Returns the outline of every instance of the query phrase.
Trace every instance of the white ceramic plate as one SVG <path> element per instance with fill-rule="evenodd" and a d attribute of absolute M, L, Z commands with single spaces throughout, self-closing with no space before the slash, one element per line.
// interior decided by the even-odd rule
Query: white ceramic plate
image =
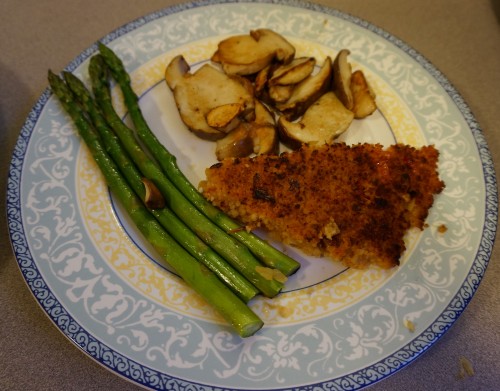
<path fill-rule="evenodd" d="M 463 100 L 441 73 L 410 47 L 380 29 L 354 17 L 321 6 L 298 2 L 215 2 L 201 1 L 159 11 L 122 27 L 102 39 L 123 59 L 150 125 L 163 143 L 177 156 L 181 168 L 195 184 L 204 177 L 204 169 L 215 162 L 213 143 L 202 141 L 185 130 L 163 78 L 164 67 L 173 56 L 182 52 L 194 68 L 207 61 L 222 38 L 260 27 L 272 28 L 296 45 L 297 55 L 306 54 L 321 59 L 348 47 L 353 68 L 363 69 L 377 94 L 379 111 L 369 118 L 356 122 L 342 138 L 347 142 L 406 143 L 416 145 L 434 144 L 440 151 L 439 172 L 447 187 L 436 199 L 424 231 L 408 235 L 408 248 L 399 267 L 389 271 L 371 270 L 363 271 L 347 270 L 331 260 L 309 258 L 292 249 L 284 249 L 302 262 L 302 268 L 287 284 L 285 292 L 273 300 L 258 298 L 250 303 L 267 324 L 252 338 L 241 339 L 177 278 L 156 264 L 154 254 L 132 227 L 106 187 L 99 172 L 72 125 L 49 90 L 40 97 L 23 127 L 12 160 L 8 185 L 7 206 L 11 241 L 20 267 L 33 294 L 57 327 L 88 355 L 111 370 L 138 384 L 155 389 L 356 389 L 376 382 L 404 367 L 432 345 L 455 321 L 475 293 L 489 260 L 497 223 L 496 178 L 488 149 L 480 129 Z M 95 44 L 75 59 L 67 68 L 87 81 L 86 68 L 90 57 L 96 50 Z M 414 325 L 415 331 L 408 330 L 408 321 Z M 438 227 L 447 226 L 443 234 Z"/>

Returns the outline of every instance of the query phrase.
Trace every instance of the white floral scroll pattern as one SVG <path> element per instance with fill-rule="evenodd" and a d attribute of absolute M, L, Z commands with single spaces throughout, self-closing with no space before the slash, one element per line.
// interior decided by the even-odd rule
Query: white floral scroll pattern
<path fill-rule="evenodd" d="M 398 370 L 431 346 L 453 323 L 471 299 L 483 275 L 491 253 L 498 216 L 498 199 L 495 174 L 488 149 L 478 125 L 463 100 L 445 78 L 418 53 L 385 32 L 363 21 L 320 6 L 301 2 L 264 1 L 257 3 L 200 1 L 164 10 L 137 20 L 106 36 L 103 41 L 115 48 L 130 72 L 165 52 L 212 35 L 243 33 L 256 26 L 266 26 L 289 36 L 313 40 L 334 50 L 348 46 L 355 60 L 379 75 L 397 91 L 415 115 L 428 142 L 436 145 L 441 152 L 441 174 L 448 187 L 437 199 L 429 220 L 431 225 L 422 235 L 419 243 L 394 277 L 368 298 L 325 318 L 281 327 L 275 324 L 247 340 L 239 339 L 222 325 L 196 320 L 168 309 L 137 294 L 131 286 L 123 282 L 89 244 L 74 194 L 75 157 L 81 144 L 72 127 L 47 90 L 37 102 L 23 128 L 14 152 L 9 175 L 7 201 L 10 236 L 19 265 L 32 292 L 56 325 L 76 344 L 98 361 L 126 378 L 151 388 L 164 390 L 261 389 L 272 388 L 314 390 L 360 389 Z M 86 60 L 96 50 L 93 45 L 68 66 L 69 71 L 83 72 Z M 405 326 L 405 320 L 416 325 L 413 335 Z M 447 234 L 440 233 L 440 225 L 447 225 Z"/>

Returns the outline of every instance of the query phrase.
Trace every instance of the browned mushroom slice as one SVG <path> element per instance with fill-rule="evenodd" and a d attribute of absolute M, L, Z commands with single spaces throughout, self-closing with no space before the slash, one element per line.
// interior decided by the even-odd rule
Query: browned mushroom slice
<path fill-rule="evenodd" d="M 216 156 L 219 161 L 229 157 L 243 157 L 252 154 L 254 149 L 253 142 L 250 134 L 251 126 L 249 123 L 243 122 L 236 128 L 226 135 L 224 138 L 217 140 L 216 145 Z"/>
<path fill-rule="evenodd" d="M 283 63 L 289 63 L 293 58 L 295 54 L 295 48 L 281 35 L 269 29 L 259 29 L 250 31 L 250 35 L 238 35 L 232 36 L 219 42 L 217 50 L 212 57 L 212 61 L 220 63 L 224 71 L 229 74 L 249 75 L 257 73 L 268 65 L 274 60 Z"/>
<path fill-rule="evenodd" d="M 352 73 L 350 86 L 353 96 L 353 110 L 355 118 L 360 119 L 364 118 L 372 114 L 377 108 L 375 98 L 375 94 L 370 87 L 367 82 L 363 72 L 360 69 Z"/>
<path fill-rule="evenodd" d="M 283 103 L 289 100 L 293 93 L 295 86 L 293 85 L 270 85 L 268 88 L 268 95 L 271 102 L 278 103 Z"/>
<path fill-rule="evenodd" d="M 167 66 L 165 72 L 165 79 L 168 86 L 171 90 L 174 90 L 178 84 L 184 81 L 184 77 L 189 76 L 190 66 L 182 55 L 177 55 L 179 56 L 174 57 Z"/>
<path fill-rule="evenodd" d="M 144 177 L 141 180 L 144 186 L 145 194 L 144 198 L 144 202 L 147 207 L 151 209 L 159 209 L 164 208 L 166 203 L 163 195 L 154 183 L 154 182 Z"/>
<path fill-rule="evenodd" d="M 255 103 L 255 110 L 254 108 L 255 117 L 254 122 L 260 125 L 268 125 L 275 126 L 276 123 L 274 115 L 264 104 L 257 99 L 256 99 L 254 103 Z"/>
<path fill-rule="evenodd" d="M 253 119 L 254 113 L 254 99 L 253 94 L 247 83 L 243 82 L 241 78 L 227 75 L 209 64 L 205 64 L 194 73 L 190 73 L 190 67 L 182 56 L 176 56 L 168 65 L 165 72 L 165 78 L 168 85 L 172 90 L 174 98 L 182 120 L 191 131 L 201 138 L 212 140 L 217 140 L 225 136 L 225 132 L 235 128 L 240 118 Z M 236 109 L 239 115 L 231 117 L 231 109 Z M 207 123 L 207 115 L 210 119 L 215 126 L 211 126 Z M 223 118 L 227 119 L 224 126 L 223 122 Z"/>
<path fill-rule="evenodd" d="M 265 105 L 258 100 L 255 100 L 255 119 L 252 123 L 250 134 L 253 142 L 253 152 L 256 154 L 279 154 L 279 141 L 278 132 L 274 115 Z"/>
<path fill-rule="evenodd" d="M 266 89 L 268 81 L 271 76 L 273 67 L 272 64 L 270 64 L 258 72 L 255 77 L 254 82 L 254 87 L 255 95 L 258 96 Z"/>
<path fill-rule="evenodd" d="M 352 71 L 350 63 L 348 61 L 348 56 L 350 53 L 350 51 L 346 49 L 342 49 L 337 55 L 333 63 L 333 89 L 341 101 L 347 109 L 352 110 L 354 103 L 351 88 L 351 75 Z"/>
<path fill-rule="evenodd" d="M 240 115 L 244 108 L 241 103 L 229 103 L 231 104 L 222 105 L 210 110 L 206 116 L 206 121 L 209 126 L 225 133 L 228 133 L 239 125 L 240 121 Z"/>
<path fill-rule="evenodd" d="M 332 67 L 331 58 L 327 57 L 324 61 L 323 64 L 317 73 L 308 77 L 298 84 L 296 85 L 290 98 L 285 103 L 277 103 L 276 107 L 288 120 L 292 121 L 300 117 L 308 108 L 312 104 L 323 94 L 330 89 L 332 73 Z"/>
<path fill-rule="evenodd" d="M 253 153 L 258 154 L 277 154 L 279 151 L 279 140 L 277 128 L 273 114 L 260 101 L 255 100 L 255 119 L 250 122 L 243 122 L 239 124 L 237 128 L 230 132 L 227 136 L 222 139 L 217 141 L 216 148 L 216 156 L 219 161 L 228 157 L 239 157 L 248 156 Z"/>
<path fill-rule="evenodd" d="M 278 120 L 278 128 L 281 141 L 286 145 L 293 149 L 297 149 L 302 143 L 313 144 L 318 144 L 330 143 L 347 129 L 353 120 L 354 114 L 346 108 L 333 92 L 329 91 L 323 95 L 313 104 L 309 108 L 300 120 L 296 122 L 289 121 L 282 115 Z"/>
<path fill-rule="evenodd" d="M 250 131 L 250 136 L 252 140 L 253 144 L 253 152 L 258 155 L 261 154 L 279 154 L 279 140 L 278 131 L 276 126 L 270 125 L 262 125 L 254 123 Z"/>
<path fill-rule="evenodd" d="M 310 75 L 311 75 L 314 69 L 316 62 L 315 58 L 311 57 L 299 57 L 301 58 L 296 58 L 288 64 L 279 66 L 273 73 L 269 81 L 269 85 L 291 85 L 296 84 L 300 82 Z"/>

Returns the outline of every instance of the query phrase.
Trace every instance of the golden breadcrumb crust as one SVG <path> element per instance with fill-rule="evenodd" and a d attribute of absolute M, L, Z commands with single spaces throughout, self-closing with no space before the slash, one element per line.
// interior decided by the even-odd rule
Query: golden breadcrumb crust
<path fill-rule="evenodd" d="M 385 149 L 380 144 L 361 144 L 349 146 L 342 142 L 318 147 L 304 145 L 297 151 L 283 153 L 278 156 L 262 155 L 250 158 L 229 158 L 205 170 L 207 180 L 199 184 L 205 197 L 233 217 L 250 227 L 263 227 L 285 243 L 293 245 L 312 255 L 325 255 L 341 261 L 349 267 L 363 268 L 373 264 L 385 268 L 396 266 L 405 249 L 404 236 L 410 227 L 422 228 L 436 195 L 445 187 L 437 172 L 438 152 L 432 145 L 418 148 L 405 145 L 394 145 Z"/>

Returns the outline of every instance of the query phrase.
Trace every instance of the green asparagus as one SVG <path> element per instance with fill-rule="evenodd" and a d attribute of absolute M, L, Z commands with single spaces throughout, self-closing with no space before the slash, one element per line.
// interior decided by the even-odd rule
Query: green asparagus
<path fill-rule="evenodd" d="M 196 291 L 222 315 L 237 331 L 243 337 L 247 337 L 253 334 L 263 326 L 262 320 L 241 300 L 212 272 L 183 249 L 162 227 L 127 184 L 113 160 L 108 155 L 92 125 L 81 108 L 76 104 L 72 93 L 61 78 L 50 71 L 48 77 L 51 88 L 63 107 L 72 119 L 79 133 L 91 152 L 93 157 L 101 170 L 111 190 L 118 198 L 123 205 L 138 228 L 159 253 L 164 261 L 173 268 L 184 281 Z"/>
<path fill-rule="evenodd" d="M 146 145 L 157 160 L 167 176 L 182 193 L 187 198 L 206 216 L 226 232 L 230 233 L 247 247 L 257 257 L 267 266 L 278 269 L 287 276 L 296 272 L 301 264 L 284 254 L 256 235 L 241 228 L 241 225 L 208 202 L 185 176 L 178 167 L 175 156 L 170 153 L 159 141 L 149 127 L 142 113 L 138 103 L 138 98 L 131 86 L 130 77 L 119 57 L 108 47 L 100 42 L 99 50 L 110 69 L 114 78 L 121 87 L 125 102 L 140 139 Z"/>
<path fill-rule="evenodd" d="M 198 237 L 167 207 L 151 208 L 151 212 L 169 233 L 175 239 L 192 255 L 197 259 L 202 262 L 229 286 L 243 301 L 247 302 L 257 295 L 258 291 L 255 287 Z M 70 72 L 62 72 L 67 85 L 78 100 L 84 111 L 88 113 L 108 153 L 115 162 L 134 191 L 146 203 L 146 189 L 143 183 L 143 178 L 116 136 L 105 120 L 92 96 L 82 81 Z"/>
<path fill-rule="evenodd" d="M 109 83 L 106 70 L 108 69 L 101 56 L 97 55 L 90 60 L 89 71 L 95 98 L 108 123 L 121 141 L 123 145 L 144 176 L 152 180 L 165 196 L 169 208 L 206 243 L 223 257 L 267 297 L 274 297 L 281 291 L 284 285 L 284 279 L 275 273 L 265 273 L 269 270 L 262 270 L 261 264 L 246 247 L 229 235 L 208 219 L 190 202 L 180 192 L 165 175 L 156 162 L 150 158 L 138 143 L 134 131 L 125 125 L 114 109 L 109 88 Z"/>

